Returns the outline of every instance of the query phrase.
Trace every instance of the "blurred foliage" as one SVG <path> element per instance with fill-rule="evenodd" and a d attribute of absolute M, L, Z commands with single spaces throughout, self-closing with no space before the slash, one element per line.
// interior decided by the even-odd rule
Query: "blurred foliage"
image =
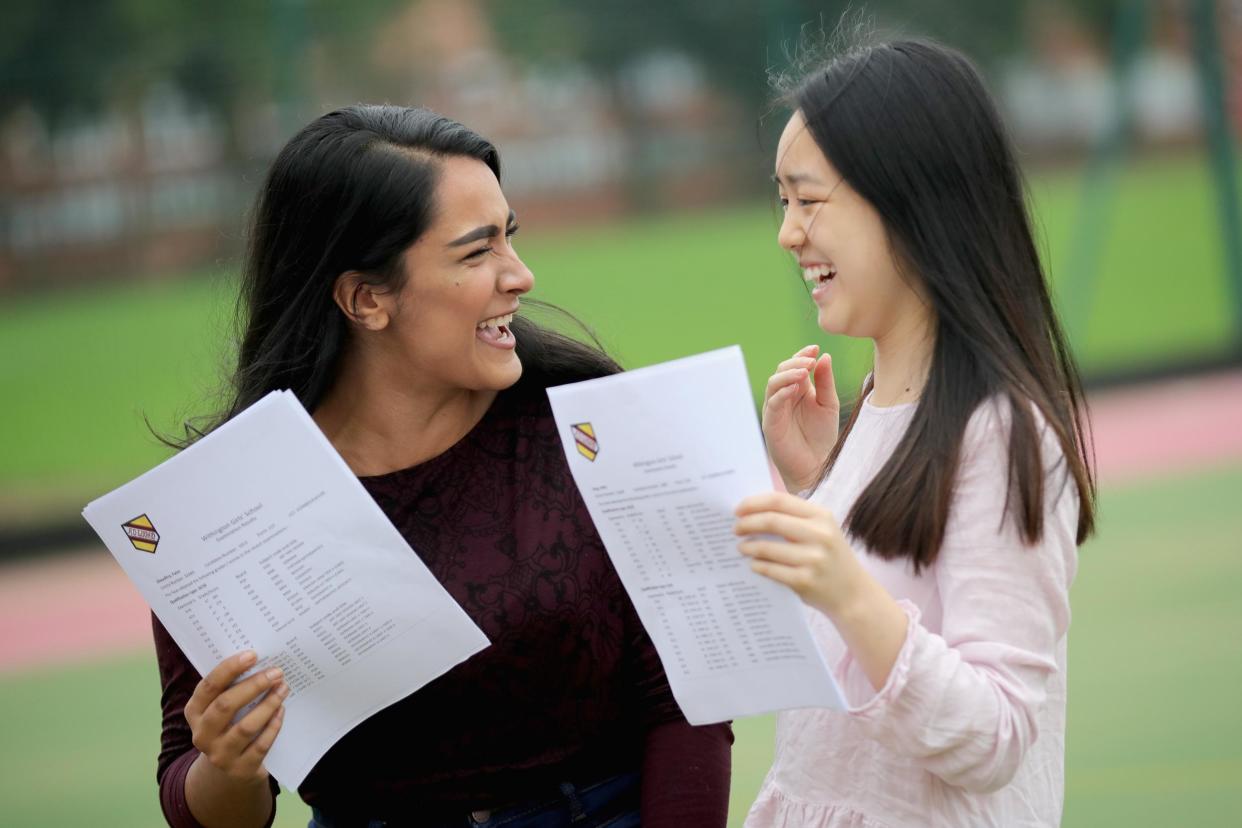
<path fill-rule="evenodd" d="M 52 120 L 137 101 L 151 85 L 171 81 L 193 100 L 225 113 L 243 99 L 280 100 L 298 96 L 311 45 L 329 60 L 332 73 L 351 88 L 365 88 L 369 68 L 363 55 L 385 17 L 410 4 L 404 0 L 217 0 L 211 3 L 172 3 L 162 0 L 8 0 L 0 14 L 0 118 L 25 103 Z M 801 38 L 822 42 L 843 20 L 871 19 L 884 31 L 912 31 L 934 36 L 961 47 L 985 63 L 1018 47 L 1027 10 L 1051 0 L 883 0 L 862 4 L 845 0 L 525 0 L 482 0 L 508 52 L 530 62 L 547 63 L 570 60 L 587 65 L 609 81 L 635 57 L 663 49 L 682 51 L 701 63 L 713 85 L 730 91 L 747 111 L 755 111 L 767 98 L 767 70 L 784 68 L 789 49 Z M 1079 10 L 1090 25 L 1107 35 L 1116 10 L 1130 0 L 1074 0 L 1065 4 Z"/>
<path fill-rule="evenodd" d="M 605 77 L 613 76 L 637 55 L 664 49 L 682 50 L 700 62 L 713 82 L 734 92 L 749 111 L 756 111 L 768 97 L 767 73 L 784 69 L 800 49 L 831 43 L 857 29 L 874 27 L 882 34 L 923 34 L 962 48 L 986 64 L 1020 48 L 1025 17 L 1031 7 L 1047 4 L 1049 0 L 1021 0 L 999 3 L 989 0 L 882 0 L 865 4 L 846 0 L 768 0 L 759 4 L 745 0 L 529 0 L 520 4 L 499 0 L 485 0 L 507 50 L 534 63 L 552 63 L 569 59 L 586 64 Z M 1075 0 L 1064 5 L 1082 8 L 1088 24 L 1107 32 L 1116 9 L 1127 0 Z"/>
<path fill-rule="evenodd" d="M 25 103 L 54 122 L 117 105 L 134 104 L 153 85 L 170 81 L 193 100 L 225 114 L 244 99 L 280 100 L 307 70 L 306 43 L 324 40 L 331 55 L 346 56 L 366 43 L 385 12 L 400 4 L 393 0 L 355 0 L 348 4 L 327 0 L 214 0 L 210 3 L 178 3 L 157 0 L 7 0 L 0 29 L 0 117 Z M 344 59 L 333 61 L 346 74 L 357 62 Z"/>

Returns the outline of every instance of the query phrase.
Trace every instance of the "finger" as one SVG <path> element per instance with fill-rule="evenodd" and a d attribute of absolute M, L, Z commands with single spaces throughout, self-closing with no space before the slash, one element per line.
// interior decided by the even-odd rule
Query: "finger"
<path fill-rule="evenodd" d="M 738 544 L 739 551 L 751 559 L 791 566 L 810 566 L 822 556 L 814 547 L 771 540 L 747 540 Z"/>
<path fill-rule="evenodd" d="M 833 517 L 830 511 L 816 504 L 790 493 L 776 492 L 766 492 L 744 498 L 735 508 L 735 514 L 739 516 L 768 511 L 777 511 L 800 517 Z"/>
<path fill-rule="evenodd" d="M 187 719 L 198 716 L 222 693 L 228 690 L 240 675 L 253 666 L 257 659 L 257 654 L 251 650 L 246 650 L 224 659 L 199 682 L 185 706 L 185 713 Z"/>
<path fill-rule="evenodd" d="M 751 560 L 750 565 L 751 570 L 758 574 L 784 585 L 799 593 L 806 589 L 810 580 L 808 574 L 804 568 L 759 560 Z"/>
<path fill-rule="evenodd" d="M 282 705 L 276 709 L 274 713 L 261 733 L 253 740 L 244 753 L 242 758 L 248 765 L 253 763 L 256 771 L 262 768 L 262 764 L 271 748 L 282 727 L 286 708 Z"/>
<path fill-rule="evenodd" d="M 835 384 L 830 355 L 825 353 L 815 363 L 813 372 L 816 403 L 822 407 L 835 409 L 839 410 L 840 406 Z"/>
<path fill-rule="evenodd" d="M 794 357 L 805 356 L 814 357 L 819 351 L 819 344 L 810 344 L 805 346 L 804 346 L 793 355 Z"/>
<path fill-rule="evenodd" d="M 761 414 L 762 420 L 761 425 L 766 439 L 771 440 L 776 439 L 789 427 L 794 409 L 794 400 L 799 395 L 795 386 L 787 386 L 771 394 L 764 400 Z"/>
<path fill-rule="evenodd" d="M 204 728 L 220 732 L 226 731 L 239 711 L 280 682 L 284 673 L 278 668 L 272 668 L 253 675 L 221 694 L 207 707 L 201 718 Z"/>
<path fill-rule="evenodd" d="M 796 356 L 777 364 L 776 372 L 784 371 L 796 368 L 801 368 L 804 370 L 809 371 L 814 367 L 815 359 L 809 356 Z"/>
<path fill-rule="evenodd" d="M 769 424 L 770 417 L 778 412 L 783 415 L 787 415 L 790 409 L 788 405 L 791 396 L 790 385 L 771 392 L 765 391 L 765 397 L 762 410 L 763 423 L 765 427 Z"/>
<path fill-rule="evenodd" d="M 268 691 L 262 700 L 230 727 L 223 738 L 221 746 L 222 750 L 230 755 L 242 755 L 266 729 L 275 713 L 282 708 L 284 700 L 288 695 L 289 689 L 287 684 L 282 681 Z"/>
<path fill-rule="evenodd" d="M 811 390 L 810 375 L 806 369 L 797 368 L 773 374 L 769 379 L 765 389 L 765 397 L 770 398 L 779 390 L 786 387 L 794 386 L 805 392 Z"/>
<path fill-rule="evenodd" d="M 779 512 L 759 512 L 742 517 L 735 523 L 734 532 L 740 536 L 759 535 L 775 535 L 793 543 L 804 543 L 820 545 L 830 545 L 835 539 L 832 530 L 821 521 L 811 518 L 793 516 Z"/>

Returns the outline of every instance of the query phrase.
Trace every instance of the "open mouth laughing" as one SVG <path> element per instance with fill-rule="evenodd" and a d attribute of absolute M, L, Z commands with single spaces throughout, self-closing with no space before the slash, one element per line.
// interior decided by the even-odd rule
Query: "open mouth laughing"
<path fill-rule="evenodd" d="M 506 349 L 514 347 L 516 340 L 511 329 L 514 313 L 510 312 L 481 321 L 476 325 L 476 337 L 490 346 Z"/>

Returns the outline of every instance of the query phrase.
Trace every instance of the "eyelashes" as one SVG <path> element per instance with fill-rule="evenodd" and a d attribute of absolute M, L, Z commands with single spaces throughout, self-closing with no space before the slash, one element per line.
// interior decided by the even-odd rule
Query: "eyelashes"
<path fill-rule="evenodd" d="M 798 206 L 807 207 L 818 202 L 818 200 L 810 199 L 797 199 Z M 782 210 L 787 210 L 789 205 L 789 199 L 783 197 L 779 199 L 779 203 Z"/>
<path fill-rule="evenodd" d="M 493 246 L 489 245 L 475 250 L 463 257 L 462 261 L 473 261 L 494 250 Z M 505 236 L 510 239 L 518 233 L 520 225 L 515 224 L 508 227 L 505 232 Z"/>

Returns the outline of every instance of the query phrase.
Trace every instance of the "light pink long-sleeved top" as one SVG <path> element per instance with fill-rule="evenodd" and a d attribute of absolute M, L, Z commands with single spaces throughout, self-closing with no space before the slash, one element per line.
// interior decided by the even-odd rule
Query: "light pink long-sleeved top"
<path fill-rule="evenodd" d="M 1060 823 L 1063 799 L 1066 692 L 1066 634 L 1070 619 L 1068 591 L 1076 569 L 1077 488 L 1067 477 L 1063 453 L 1047 428 L 1044 435 L 1045 519 L 1042 541 L 1031 547 L 1022 542 L 1012 518 L 1001 521 L 1007 486 L 1008 409 L 1006 405 L 985 404 L 975 412 L 966 431 L 950 520 L 938 560 L 916 577 L 906 560 L 886 561 L 870 554 L 857 538 L 850 539 L 865 568 L 897 599 L 909 618 L 907 638 L 885 685 L 877 694 L 824 614 L 809 609 L 812 631 L 852 706 L 847 712 L 806 708 L 778 716 L 776 758 L 745 824 L 750 828 L 869 828 L 907 826 L 1054 826 Z M 914 414 L 914 404 L 881 409 L 866 402 L 829 478 L 810 496 L 844 520 L 856 498 L 892 453 Z"/>

